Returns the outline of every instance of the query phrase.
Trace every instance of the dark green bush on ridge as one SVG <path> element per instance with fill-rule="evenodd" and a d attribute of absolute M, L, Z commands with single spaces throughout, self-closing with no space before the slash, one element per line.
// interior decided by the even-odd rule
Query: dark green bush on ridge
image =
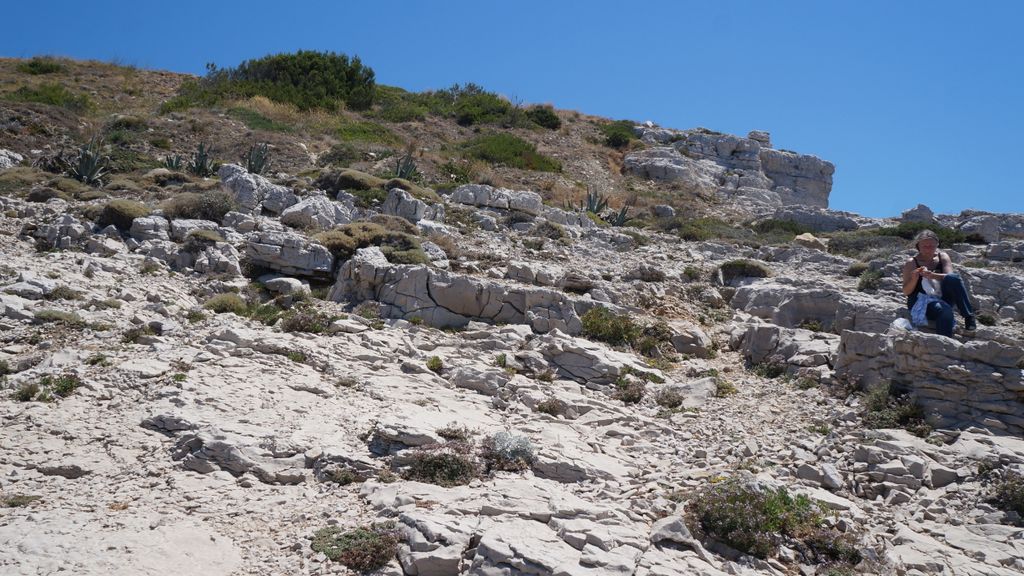
<path fill-rule="evenodd" d="M 528 119 L 540 126 L 547 129 L 556 130 L 561 127 L 561 120 L 550 106 L 533 106 L 526 111 L 526 115 Z"/>
<path fill-rule="evenodd" d="M 176 97 L 166 102 L 161 110 L 167 112 L 198 106 L 211 106 L 226 100 L 261 95 L 275 101 L 292 104 L 302 110 L 317 108 L 336 109 L 340 103 L 353 110 L 365 110 L 372 106 L 376 91 L 375 76 L 372 69 L 363 65 L 361 59 L 331 52 L 300 51 L 290 54 L 277 54 L 243 62 L 236 68 L 218 69 L 215 65 L 209 64 L 205 78 L 184 83 Z"/>
<path fill-rule="evenodd" d="M 44 104 L 62 107 L 75 112 L 85 112 L 92 108 L 92 102 L 86 94 L 76 94 L 66 89 L 62 84 L 42 84 L 37 87 L 22 86 L 4 97 L 12 101 Z"/>
<path fill-rule="evenodd" d="M 56 73 L 64 71 L 64 65 L 59 62 L 56 58 L 45 56 L 36 56 L 27 61 L 18 64 L 16 68 L 19 72 L 25 73 L 33 75 L 38 75 Z"/>
<path fill-rule="evenodd" d="M 604 145 L 614 148 L 622 148 L 628 145 L 630 141 L 636 139 L 636 136 L 633 129 L 634 123 L 627 120 L 621 120 L 602 125 L 599 129 L 605 137 Z"/>

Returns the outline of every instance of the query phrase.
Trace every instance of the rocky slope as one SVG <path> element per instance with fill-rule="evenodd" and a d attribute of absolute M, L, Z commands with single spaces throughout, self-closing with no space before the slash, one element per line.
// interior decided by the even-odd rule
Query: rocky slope
<path fill-rule="evenodd" d="M 269 179 L 226 163 L 215 177 L 189 180 L 191 194 L 231 201 L 216 219 L 185 217 L 145 196 L 152 213 L 122 214 L 104 200 L 33 196 L 20 187 L 0 197 L 0 365 L 4 374 L 0 402 L 0 573 L 157 574 L 178 566 L 193 574 L 341 574 L 350 570 L 311 545 L 325 527 L 349 529 L 390 521 L 398 541 L 381 573 L 426 576 L 454 574 L 1018 574 L 1024 572 L 1024 533 L 1020 515 L 994 500 L 998 488 L 1024 470 L 1024 284 L 1021 216 L 972 213 L 938 217 L 922 206 L 890 221 L 827 211 L 832 164 L 770 147 L 766 133 L 734 136 L 636 126 L 646 145 L 625 156 L 625 166 L 666 197 L 705 192 L 728 200 L 715 208 L 723 216 L 737 213 L 729 198 L 745 198 L 743 212 L 799 224 L 816 232 L 781 242 L 689 241 L 669 232 L 674 203 L 652 205 L 645 228 L 611 226 L 592 214 L 554 207 L 541 192 L 468 183 L 436 196 L 394 180 L 383 203 L 367 209 L 353 187 L 326 192 L 309 180 L 281 174 Z M 875 229 L 902 221 L 924 221 L 984 237 L 985 243 L 947 246 L 991 326 L 953 339 L 890 328 L 904 310 L 896 278 L 907 251 L 874 246 L 863 262 L 826 250 L 831 232 Z M 696 516 L 715 488 L 733 482 L 763 494 L 781 487 L 822 507 L 821 528 L 849 548 L 841 561 L 791 535 L 774 539 L 764 559 L 742 553 L 702 530 Z M 141 175 L 154 198 L 182 195 L 171 172 L 159 169 Z M 878 383 L 908 394 L 878 408 Z M 879 413 L 913 404 L 916 417 L 898 422 Z M 29 149 L 16 149 L 2 170 L 21 170 Z M 852 265 L 871 272 L 874 284 L 846 274 Z M 687 193 L 658 175 L 686 178 Z"/>

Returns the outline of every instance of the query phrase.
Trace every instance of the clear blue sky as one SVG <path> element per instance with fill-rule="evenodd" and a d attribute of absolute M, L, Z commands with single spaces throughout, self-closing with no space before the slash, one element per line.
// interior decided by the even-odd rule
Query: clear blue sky
<path fill-rule="evenodd" d="M 894 215 L 922 201 L 941 213 L 970 208 L 1007 212 L 1024 212 L 1024 184 L 1014 175 L 1024 155 L 1024 58 L 1024 1 L 981 2 L 848 0 L 682 2 L 535 1 L 501 2 L 474 1 L 244 2 L 118 2 L 101 0 L 13 2 L 3 10 L 7 24 L 0 38 L 0 56 L 25 57 L 40 54 L 118 61 L 143 67 L 201 74 L 207 61 L 230 67 L 247 58 L 300 49 L 330 50 L 358 56 L 376 71 L 378 82 L 417 91 L 472 81 L 524 103 L 544 103 L 606 117 L 653 121 L 674 128 L 706 127 L 743 136 L 751 129 L 770 130 L 775 146 L 816 155 L 837 164 L 830 206 L 874 216 Z"/>

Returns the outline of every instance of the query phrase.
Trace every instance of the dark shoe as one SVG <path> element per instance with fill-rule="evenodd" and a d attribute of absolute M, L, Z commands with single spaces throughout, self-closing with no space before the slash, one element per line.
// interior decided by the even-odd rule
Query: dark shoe
<path fill-rule="evenodd" d="M 965 319 L 965 325 L 964 327 L 965 331 L 972 332 L 976 331 L 977 327 L 976 318 L 972 316 Z"/>

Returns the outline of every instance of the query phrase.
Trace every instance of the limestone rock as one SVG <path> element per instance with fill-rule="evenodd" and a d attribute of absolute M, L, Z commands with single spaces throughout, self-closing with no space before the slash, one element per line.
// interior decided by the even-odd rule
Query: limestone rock
<path fill-rule="evenodd" d="M 145 217 L 135 218 L 132 222 L 130 234 L 133 238 L 141 242 L 148 240 L 169 240 L 169 233 L 170 225 L 167 219 L 160 216 L 147 216 Z"/>
<path fill-rule="evenodd" d="M 333 257 L 327 249 L 321 245 L 311 242 L 301 235 L 283 232 L 257 232 L 251 236 L 246 245 L 246 256 L 250 261 L 285 274 L 309 276 L 329 275 L 333 269 Z"/>
<path fill-rule="evenodd" d="M 827 244 L 820 239 L 809 233 L 804 233 L 796 236 L 793 241 L 796 244 L 809 248 L 817 250 L 826 251 L 827 249 Z"/>
<path fill-rule="evenodd" d="M 234 199 L 244 212 L 251 214 L 258 214 L 264 207 L 273 212 L 278 208 L 286 208 L 294 197 L 293 193 L 285 187 L 276 185 L 260 175 L 250 174 L 241 166 L 234 164 L 224 164 L 218 171 L 218 175 L 224 188 L 233 195 Z M 269 198 L 267 207 L 262 203 Z"/>
<path fill-rule="evenodd" d="M 777 209 L 771 218 L 783 221 L 790 221 L 816 232 L 828 232 L 856 230 L 861 226 L 849 213 L 799 206 L 788 206 Z"/>
<path fill-rule="evenodd" d="M 179 242 L 184 241 L 191 232 L 199 230 L 217 231 L 220 227 L 214 222 L 205 220 L 193 219 L 177 219 L 170 222 L 170 231 L 169 235 L 170 239 Z M 138 239 L 143 240 L 146 238 L 139 238 Z M 135 224 L 133 221 L 133 229 Z"/>
<path fill-rule="evenodd" d="M 24 159 L 22 155 L 6 149 L 0 149 L 0 171 L 6 170 L 21 163 Z"/>
<path fill-rule="evenodd" d="M 533 192 L 516 191 L 479 184 L 467 184 L 457 188 L 452 192 L 451 201 L 475 206 L 496 208 L 521 212 L 533 216 L 540 215 L 543 205 L 541 196 Z"/>
<path fill-rule="evenodd" d="M 294 228 L 305 229 L 329 229 L 337 225 L 351 223 L 351 213 L 341 204 L 333 201 L 324 196 L 316 195 L 302 200 L 284 210 L 280 219 L 281 223 Z"/>
<path fill-rule="evenodd" d="M 906 210 L 901 214 L 900 219 L 903 222 L 922 222 L 931 224 L 937 222 L 934 213 L 930 208 L 923 204 L 918 204 L 915 208 Z"/>
<path fill-rule="evenodd" d="M 684 156 L 672 147 L 655 147 L 649 149 L 627 154 L 624 161 L 625 168 L 631 173 L 644 178 L 661 182 L 670 182 L 680 186 L 689 192 L 707 194 L 717 191 L 719 178 L 725 172 L 720 166 L 709 160 L 697 160 Z"/>

